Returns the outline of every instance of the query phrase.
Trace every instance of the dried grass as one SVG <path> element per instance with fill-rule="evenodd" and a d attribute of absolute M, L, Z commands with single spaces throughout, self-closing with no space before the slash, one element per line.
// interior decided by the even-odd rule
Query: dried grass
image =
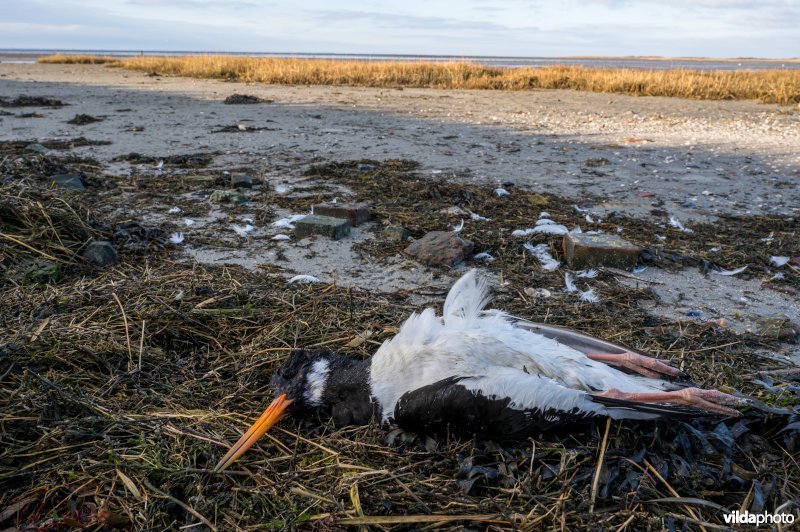
<path fill-rule="evenodd" d="M 684 69 L 666 70 L 653 70 L 559 66 L 536 68 L 515 68 L 489 67 L 463 62 L 368 61 L 283 58 L 263 58 L 217 55 L 169 57 L 143 56 L 117 59 L 98 57 L 96 61 L 110 66 L 174 76 L 220 79 L 271 84 L 306 85 L 338 85 L 363 87 L 513 90 L 562 89 L 647 96 L 660 96 L 715 100 L 753 99 L 766 103 L 792 104 L 800 102 L 800 70 L 726 71 L 709 71 Z M 44 56 L 39 62 L 52 63 L 94 62 L 93 56 Z"/>

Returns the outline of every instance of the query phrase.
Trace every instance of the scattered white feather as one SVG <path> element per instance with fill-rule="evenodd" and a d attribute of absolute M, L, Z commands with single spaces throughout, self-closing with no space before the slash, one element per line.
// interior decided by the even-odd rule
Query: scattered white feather
<path fill-rule="evenodd" d="M 616 229 L 617 233 L 621 233 L 625 230 L 621 227 L 617 227 Z"/>
<path fill-rule="evenodd" d="M 254 223 L 254 219 L 251 217 L 241 217 L 240 220 L 244 222 L 249 224 L 253 224 Z"/>
<path fill-rule="evenodd" d="M 319 279 L 313 276 L 309 275 L 297 275 L 289 279 L 288 284 L 302 283 L 300 284 L 307 283 L 319 283 L 320 281 Z"/>
<path fill-rule="evenodd" d="M 743 272 L 747 269 L 747 265 L 733 270 L 711 270 L 711 273 L 719 275 L 730 276 L 736 275 Z"/>
<path fill-rule="evenodd" d="M 238 224 L 234 224 L 230 227 L 236 234 L 242 237 L 246 237 L 248 233 L 252 232 L 255 229 L 253 225 L 248 224 L 244 226 L 236 225 Z"/>
<path fill-rule="evenodd" d="M 595 221 L 590 214 L 587 213 L 585 216 L 585 220 L 589 223 L 591 224 L 595 223 Z"/>
<path fill-rule="evenodd" d="M 185 218 L 184 221 L 184 223 L 187 227 L 192 226 L 195 224 L 195 221 L 191 219 Z"/>
<path fill-rule="evenodd" d="M 677 217 L 671 216 L 669 220 L 669 225 L 675 228 L 676 228 L 682 232 L 689 233 L 693 233 L 693 229 L 687 228 L 676 218 Z"/>
<path fill-rule="evenodd" d="M 470 212 L 470 216 L 473 221 L 488 221 L 488 218 L 482 216 L 476 213 L 472 212 Z"/>
<path fill-rule="evenodd" d="M 486 252 L 480 252 L 482 253 L 475 254 L 473 257 L 474 260 L 477 260 L 491 262 L 496 259 L 492 256 L 492 255 Z"/>
<path fill-rule="evenodd" d="M 273 236 L 271 240 L 276 241 L 286 241 L 291 240 L 291 237 L 285 234 L 278 234 L 274 236 Z"/>
<path fill-rule="evenodd" d="M 632 271 L 635 274 L 637 274 L 645 272 L 648 268 L 645 266 L 635 266 Z"/>
<path fill-rule="evenodd" d="M 285 194 L 289 192 L 290 188 L 282 184 L 276 184 L 274 188 L 276 193 L 281 194 Z"/>
<path fill-rule="evenodd" d="M 548 250 L 548 245 L 543 243 L 536 246 L 533 246 L 530 242 L 526 242 L 523 246 L 529 253 L 537 259 L 543 269 L 547 271 L 552 271 L 558 269 L 560 265 L 559 261 L 555 260 Z"/>
<path fill-rule="evenodd" d="M 716 253 L 720 251 L 720 248 L 718 247 L 711 247 L 709 251 L 713 253 Z"/>
<path fill-rule="evenodd" d="M 588 209 L 586 209 L 582 208 L 577 205 L 573 205 L 574 210 L 579 213 L 584 213 L 588 212 Z"/>
<path fill-rule="evenodd" d="M 459 233 L 463 230 L 464 226 L 464 220 L 462 219 L 461 218 L 460 223 L 458 226 L 453 226 L 453 232 L 455 233 Z"/>
<path fill-rule="evenodd" d="M 578 291 L 577 287 L 574 282 L 572 273 L 566 272 L 564 278 L 565 276 L 565 291 L 569 293 L 577 292 Z"/>
<path fill-rule="evenodd" d="M 175 244 L 179 244 L 183 242 L 184 240 L 184 236 L 182 232 L 176 232 L 171 235 L 169 239 L 170 243 Z"/>
<path fill-rule="evenodd" d="M 548 225 L 543 225 L 533 228 L 533 233 L 552 234 L 559 235 L 563 235 L 569 233 L 569 230 L 565 226 L 558 224 L 550 224 Z"/>
<path fill-rule="evenodd" d="M 600 301 L 600 299 L 597 295 L 594 290 L 590 288 L 589 290 L 581 292 L 579 299 L 582 301 L 592 303 L 596 303 Z"/>
<path fill-rule="evenodd" d="M 155 165 L 155 169 L 159 171 L 163 170 L 164 162 L 163 160 L 159 160 L 159 162 Z"/>
<path fill-rule="evenodd" d="M 655 234 L 655 237 L 659 240 L 664 241 L 668 238 L 666 236 L 662 236 L 662 235 Z"/>
<path fill-rule="evenodd" d="M 771 256 L 770 261 L 772 265 L 776 267 L 780 267 L 786 264 L 790 261 L 790 257 L 784 256 Z"/>
<path fill-rule="evenodd" d="M 591 269 L 587 270 L 583 270 L 576 272 L 576 277 L 581 278 L 593 278 L 597 277 L 598 273 L 598 271 L 594 269 Z"/>
<path fill-rule="evenodd" d="M 182 210 L 181 208 L 176 206 L 169 209 L 168 212 L 170 214 L 178 214 L 182 212 Z"/>
<path fill-rule="evenodd" d="M 762 238 L 759 240 L 762 242 L 768 243 L 774 241 L 774 237 L 770 236 Z"/>
<path fill-rule="evenodd" d="M 774 281 L 785 280 L 785 275 L 781 272 L 777 272 L 770 280 L 770 281 Z"/>
<path fill-rule="evenodd" d="M 274 221 L 271 225 L 274 227 L 290 229 L 294 229 L 295 228 L 294 224 L 298 221 L 302 219 L 307 215 L 303 214 L 297 214 L 299 215 L 294 215 Z"/>
<path fill-rule="evenodd" d="M 499 197 L 510 195 L 510 192 L 505 189 L 501 187 L 494 190 L 495 195 Z"/>
<path fill-rule="evenodd" d="M 537 226 L 544 225 L 555 225 L 555 223 L 553 220 L 546 218 L 540 218 L 540 219 L 536 221 L 535 225 Z"/>
<path fill-rule="evenodd" d="M 540 211 L 539 217 L 540 219 L 545 218 L 550 218 L 550 213 L 546 211 L 542 211 L 541 213 Z"/>

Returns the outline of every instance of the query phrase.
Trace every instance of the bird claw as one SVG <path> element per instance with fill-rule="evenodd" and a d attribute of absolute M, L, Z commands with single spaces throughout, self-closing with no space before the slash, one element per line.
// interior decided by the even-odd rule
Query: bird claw
<path fill-rule="evenodd" d="M 598 396 L 640 403 L 668 403 L 688 406 L 711 412 L 734 417 L 739 416 L 740 412 L 730 407 L 735 406 L 739 407 L 751 405 L 752 401 L 746 398 L 738 397 L 716 390 L 707 390 L 694 387 L 665 392 L 639 392 L 629 393 L 614 389 L 607 390 Z"/>
<path fill-rule="evenodd" d="M 607 353 L 596 353 L 590 352 L 585 355 L 592 360 L 606 362 L 624 367 L 641 375 L 652 378 L 657 378 L 664 376 L 688 379 L 688 374 L 661 361 L 654 358 L 630 352 L 617 354 Z"/>

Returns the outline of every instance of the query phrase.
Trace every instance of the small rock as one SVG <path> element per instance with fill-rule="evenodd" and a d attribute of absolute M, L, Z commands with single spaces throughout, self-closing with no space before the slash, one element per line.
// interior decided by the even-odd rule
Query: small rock
<path fill-rule="evenodd" d="M 350 234 L 351 228 L 350 220 L 314 214 L 307 216 L 296 222 L 295 227 L 295 235 L 298 239 L 313 235 L 320 235 L 325 236 L 334 240 L 339 240 Z"/>
<path fill-rule="evenodd" d="M 242 204 L 248 202 L 248 197 L 245 195 L 240 193 L 227 190 L 216 190 L 210 195 L 209 200 L 212 202 L 222 204 Z"/>
<path fill-rule="evenodd" d="M 428 233 L 418 240 L 409 245 L 404 252 L 424 264 L 431 265 L 452 266 L 466 258 L 472 252 L 474 245 L 471 241 L 461 237 L 455 232 L 434 231 Z"/>
<path fill-rule="evenodd" d="M 371 216 L 371 211 L 370 206 L 364 203 L 322 203 L 313 206 L 313 212 L 318 215 L 349 220 L 352 226 L 355 227 L 370 220 Z"/>
<path fill-rule="evenodd" d="M 356 168 L 358 172 L 366 172 L 373 171 L 377 169 L 377 166 L 371 164 L 359 163 Z"/>
<path fill-rule="evenodd" d="M 67 122 L 68 123 L 74 125 L 83 125 L 90 124 L 96 122 L 102 121 L 102 118 L 97 118 L 87 114 L 79 114 Z"/>
<path fill-rule="evenodd" d="M 388 226 L 383 230 L 383 234 L 386 239 L 391 241 L 400 242 L 407 240 L 409 238 L 410 234 L 409 230 L 401 226 L 396 225 L 392 226 Z"/>
<path fill-rule="evenodd" d="M 83 176 L 76 174 L 60 174 L 51 176 L 51 180 L 59 187 L 69 190 L 81 191 L 85 189 L 85 185 Z"/>
<path fill-rule="evenodd" d="M 569 233 L 564 236 L 563 247 L 567 263 L 573 269 L 578 270 L 601 266 L 630 270 L 636 263 L 640 249 L 616 235 L 575 233 Z"/>
<path fill-rule="evenodd" d="M 594 167 L 605 166 L 611 164 L 610 160 L 600 157 L 602 158 L 589 158 L 584 162 L 584 166 L 589 167 Z"/>
<path fill-rule="evenodd" d="M 788 341 L 794 343 L 798 343 L 798 338 L 800 338 L 800 324 L 793 322 L 789 317 L 781 313 L 771 315 L 757 317 L 755 321 L 757 326 L 757 334 L 763 337 L 778 340 Z"/>
<path fill-rule="evenodd" d="M 32 144 L 28 144 L 24 149 L 25 152 L 33 152 L 41 154 L 46 154 L 49 150 L 44 146 L 38 143 L 34 143 Z"/>
<path fill-rule="evenodd" d="M 102 267 L 114 264 L 118 262 L 118 255 L 115 249 L 111 243 L 107 241 L 91 241 L 84 251 L 83 255 L 84 259 L 97 266 Z"/>
<path fill-rule="evenodd" d="M 230 181 L 232 186 L 238 188 L 252 188 L 253 184 L 253 178 L 251 175 L 243 173 L 235 173 L 230 176 Z"/>
<path fill-rule="evenodd" d="M 223 103 L 229 105 L 234 104 L 242 105 L 247 104 L 272 103 L 272 100 L 263 99 L 259 97 L 251 95 L 241 94 L 234 94 L 225 98 Z"/>

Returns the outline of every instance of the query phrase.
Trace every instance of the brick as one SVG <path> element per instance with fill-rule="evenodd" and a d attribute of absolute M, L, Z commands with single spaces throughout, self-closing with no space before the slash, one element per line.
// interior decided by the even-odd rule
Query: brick
<path fill-rule="evenodd" d="M 564 236 L 563 246 L 567 264 L 573 269 L 578 270 L 601 266 L 623 269 L 630 269 L 635 266 L 640 248 L 615 235 L 599 234 L 588 235 L 581 233 L 569 233 Z"/>
<path fill-rule="evenodd" d="M 371 212 L 369 205 L 362 203 L 323 203 L 314 205 L 313 210 L 314 214 L 344 219 L 348 219 L 353 227 L 355 227 L 370 220 Z"/>
<path fill-rule="evenodd" d="M 327 216 L 317 215 L 308 215 L 295 223 L 295 235 L 298 239 L 313 235 L 320 235 L 325 236 L 334 240 L 338 240 L 350 235 L 351 225 L 349 220 Z"/>

